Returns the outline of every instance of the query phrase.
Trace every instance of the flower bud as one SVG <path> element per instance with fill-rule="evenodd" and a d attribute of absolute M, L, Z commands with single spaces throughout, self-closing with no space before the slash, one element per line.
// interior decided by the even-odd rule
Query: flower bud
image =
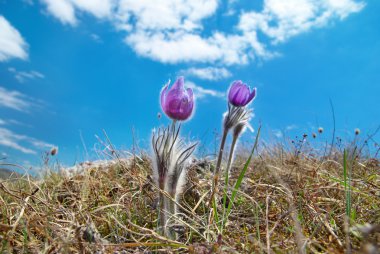
<path fill-rule="evenodd" d="M 247 84 L 243 83 L 239 80 L 233 82 L 229 90 L 229 92 L 228 99 L 231 104 L 237 107 L 243 107 L 250 103 L 255 97 L 256 95 L 256 88 L 254 88 L 251 92 Z"/>
<path fill-rule="evenodd" d="M 184 77 L 179 77 L 172 87 L 168 90 L 169 83 L 165 85 L 161 92 L 161 106 L 163 110 L 167 116 L 174 120 L 184 120 L 188 119 L 191 115 L 193 110 L 194 104 L 193 92 L 191 88 L 184 89 Z"/>

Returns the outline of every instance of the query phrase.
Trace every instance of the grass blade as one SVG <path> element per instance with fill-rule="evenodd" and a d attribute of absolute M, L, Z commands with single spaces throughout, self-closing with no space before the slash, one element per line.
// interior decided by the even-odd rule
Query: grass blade
<path fill-rule="evenodd" d="M 255 143 L 247 160 L 242 171 L 241 171 L 233 189 L 231 196 L 231 198 L 228 205 L 226 215 L 223 221 L 222 231 L 228 219 L 229 215 L 231 211 L 232 206 L 236 197 L 238 189 L 239 189 L 246 172 L 253 156 L 255 150 L 256 150 L 258 143 L 259 136 L 260 134 L 261 126 L 259 126 L 256 137 L 255 142 Z"/>
<path fill-rule="evenodd" d="M 346 149 L 344 149 L 343 160 L 343 167 L 344 185 L 345 190 L 346 206 L 346 212 L 347 218 L 351 218 L 351 180 L 348 172 L 347 161 L 347 153 Z"/>

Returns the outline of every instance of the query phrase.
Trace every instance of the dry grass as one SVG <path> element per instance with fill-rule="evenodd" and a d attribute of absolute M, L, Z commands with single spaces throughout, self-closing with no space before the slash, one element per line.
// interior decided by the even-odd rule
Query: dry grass
<path fill-rule="evenodd" d="M 82 172 L 71 175 L 49 172 L 41 179 L 32 179 L 26 176 L 10 180 L 0 180 L 0 253 L 155 253 L 159 252 L 178 253 L 336 253 L 352 252 L 375 253 L 380 241 L 380 191 L 379 160 L 359 155 L 350 159 L 348 164 L 351 174 L 351 195 L 352 211 L 349 220 L 346 216 L 346 195 L 343 174 L 343 154 L 335 150 L 328 158 L 314 155 L 312 150 L 303 150 L 299 153 L 285 150 L 282 146 L 260 150 L 249 167 L 223 235 L 219 235 L 217 223 L 209 224 L 210 209 L 207 203 L 211 184 L 213 163 L 206 159 L 194 162 L 190 167 L 187 184 L 181 203 L 183 214 L 177 218 L 179 237 L 175 240 L 166 239 L 156 233 L 157 221 L 157 191 L 152 182 L 149 156 L 133 156 L 127 160 L 115 159 L 116 163 L 106 167 L 89 166 Z M 235 162 L 230 183 L 234 183 L 246 159 L 243 150 Z M 222 203 L 218 201 L 218 213 L 222 213 Z"/>

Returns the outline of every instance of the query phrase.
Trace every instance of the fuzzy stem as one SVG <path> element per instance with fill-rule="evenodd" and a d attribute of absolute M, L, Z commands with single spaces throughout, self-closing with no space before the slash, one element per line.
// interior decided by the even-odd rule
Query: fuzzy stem
<path fill-rule="evenodd" d="M 215 174 L 219 174 L 221 168 L 221 164 L 224 150 L 225 143 L 228 132 L 228 129 L 224 128 L 223 134 L 222 138 L 219 152 L 218 157 L 217 163 L 216 165 Z"/>
<path fill-rule="evenodd" d="M 175 192 L 171 192 L 170 195 L 172 198 L 173 200 L 168 200 L 170 201 L 169 202 L 169 210 L 171 215 L 175 215 L 176 213 L 176 203 L 173 201 L 174 200 L 176 200 L 176 194 Z"/>
<path fill-rule="evenodd" d="M 228 129 L 224 128 L 223 134 L 221 142 L 216 166 L 214 174 L 212 189 L 211 195 L 210 199 L 209 204 L 211 207 L 214 197 L 216 190 L 217 192 L 217 187 L 219 176 L 220 171 L 221 169 L 221 165 L 223 154 L 225 143 L 227 137 L 228 131 Z"/>
<path fill-rule="evenodd" d="M 166 236 L 166 217 L 165 213 L 166 207 L 166 198 L 163 192 L 161 192 L 159 194 L 159 208 L 160 206 L 159 213 L 159 228 L 162 235 Z M 160 189 L 163 191 L 164 191 L 163 185 L 162 187 L 161 185 L 163 184 L 160 184 Z"/>
<path fill-rule="evenodd" d="M 164 202 L 165 211 L 169 214 L 167 215 L 166 216 L 166 223 L 168 219 L 168 217 L 173 216 L 175 216 L 176 210 L 176 203 L 171 200 L 170 198 L 166 197 L 165 198 L 165 204 Z M 170 150 L 171 156 L 173 153 L 173 149 L 175 149 L 175 143 L 174 145 L 175 141 L 174 139 L 176 134 L 176 129 L 177 120 L 173 119 L 171 126 L 170 132 L 171 140 L 171 146 Z M 171 226 L 169 224 L 169 229 L 165 230 L 165 236 L 166 236 L 171 239 L 175 239 L 176 235 L 177 234 L 173 231 Z M 175 187 L 177 183 L 173 184 L 175 185 L 173 188 L 173 186 L 169 189 L 169 193 L 172 199 L 175 199 L 176 195 L 176 187 Z M 170 181 L 169 179 L 166 179 L 166 185 L 168 185 Z M 166 177 L 169 178 L 169 175 Z"/>
<path fill-rule="evenodd" d="M 177 211 L 178 207 L 176 201 L 177 203 L 177 193 L 172 193 L 171 196 L 173 199 L 174 200 L 170 200 L 171 207 L 170 208 L 170 212 L 172 216 L 178 216 L 177 215 Z M 170 229 L 170 237 L 173 239 L 177 239 L 177 234 L 171 227 Z M 173 217 L 175 218 L 177 217 Z"/>
<path fill-rule="evenodd" d="M 175 212 L 176 206 L 175 202 L 170 199 L 171 198 L 166 198 L 165 206 L 166 210 L 169 214 L 168 213 L 167 217 L 175 216 Z M 166 232 L 166 236 L 170 239 L 174 239 L 176 238 L 176 234 L 172 228 L 173 227 L 169 225 L 169 227 L 167 231 Z M 171 192 L 170 191 L 170 195 L 174 200 L 175 196 L 175 193 Z"/>
<path fill-rule="evenodd" d="M 234 152 L 237 141 L 239 137 L 238 135 L 234 135 L 233 138 L 230 150 L 229 158 L 228 161 L 226 171 L 227 177 L 230 171 L 231 166 L 234 155 Z M 227 180 L 228 182 L 228 177 Z"/>
<path fill-rule="evenodd" d="M 177 120 L 173 119 L 172 122 L 172 131 L 173 129 L 175 133 L 175 129 L 177 121 Z M 174 134 L 174 133 L 173 132 L 173 134 Z"/>
<path fill-rule="evenodd" d="M 223 225 L 226 209 L 227 197 L 228 189 L 229 175 L 232 162 L 234 156 L 234 152 L 237 141 L 239 137 L 239 135 L 233 135 L 233 139 L 231 145 L 228 162 L 227 165 L 225 173 L 225 184 L 224 188 L 223 205 L 223 218 L 221 228 L 221 232 L 223 232 L 223 229 L 224 225 Z"/>

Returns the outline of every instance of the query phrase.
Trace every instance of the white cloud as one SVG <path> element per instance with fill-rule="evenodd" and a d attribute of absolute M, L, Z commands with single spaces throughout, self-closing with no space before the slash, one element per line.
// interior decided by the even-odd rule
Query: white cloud
<path fill-rule="evenodd" d="M 5 120 L 0 118 L 0 125 L 15 125 L 27 127 L 31 127 L 30 125 L 23 123 L 22 123 L 18 121 L 13 119 L 9 119 Z"/>
<path fill-rule="evenodd" d="M 106 18 L 112 22 L 116 29 L 127 32 L 124 42 L 130 46 L 138 55 L 162 62 L 172 64 L 186 62 L 209 63 L 216 63 L 220 65 L 239 65 L 246 64 L 256 59 L 269 59 L 279 55 L 274 48 L 277 43 L 284 42 L 290 38 L 313 28 L 326 26 L 336 20 L 342 20 L 351 14 L 359 11 L 366 5 L 361 0 L 263 0 L 263 6 L 261 11 L 235 10 L 234 1 L 229 1 L 228 8 L 233 10 L 230 14 L 240 13 L 237 26 L 227 28 L 233 32 L 226 33 L 217 30 L 205 31 L 206 20 L 216 14 L 220 0 L 168 0 L 164 1 L 148 0 L 41 0 L 46 4 L 49 12 L 64 23 L 76 25 L 78 20 L 77 12 L 85 12 L 99 18 Z M 267 39 L 273 43 L 268 46 Z M 256 34 L 260 33 L 260 39 Z"/>
<path fill-rule="evenodd" d="M 294 124 L 293 124 L 286 126 L 285 130 L 286 128 L 286 131 L 290 131 L 298 128 L 298 126 Z"/>
<path fill-rule="evenodd" d="M 0 107 L 4 107 L 19 111 L 25 112 L 29 112 L 31 108 L 36 106 L 32 99 L 25 95 L 17 91 L 12 90 L 8 90 L 2 87 L 0 87 Z"/>
<path fill-rule="evenodd" d="M 8 68 L 8 71 L 14 74 L 14 76 L 20 83 L 24 83 L 26 80 L 41 79 L 42 79 L 46 77 L 41 73 L 33 70 L 31 71 L 19 71 L 12 67 Z"/>
<path fill-rule="evenodd" d="M 37 154 L 36 150 L 47 149 L 48 149 L 55 146 L 53 145 L 36 139 L 25 135 L 20 135 L 11 131 L 11 130 L 4 128 L 0 128 L 0 145 L 2 146 L 11 148 L 19 151 L 26 154 Z"/>
<path fill-rule="evenodd" d="M 214 14 L 218 6 L 218 0 L 168 0 L 164 1 L 148 0 L 120 0 L 117 10 L 117 18 L 120 23 L 134 23 L 135 30 L 161 31 L 173 29 L 174 30 L 182 30 L 191 31 L 195 29 L 201 29 L 202 27 L 201 21 L 206 18 Z"/>
<path fill-rule="evenodd" d="M 91 14 L 98 18 L 106 18 L 110 16 L 114 4 L 114 0 L 40 0 L 47 6 L 47 11 L 62 22 L 63 24 L 76 25 L 78 21 L 77 16 L 77 12 L 79 11 Z"/>
<path fill-rule="evenodd" d="M 41 0 L 46 4 L 47 8 L 47 11 L 62 22 L 64 24 L 76 25 L 77 23 L 77 19 L 75 15 L 75 9 L 73 5 L 68 1 L 64 0 Z"/>
<path fill-rule="evenodd" d="M 27 44 L 17 29 L 12 26 L 4 17 L 0 15 L 0 62 L 8 60 L 12 58 L 18 58 L 24 60 L 28 58 L 27 50 L 28 46 Z"/>
<path fill-rule="evenodd" d="M 90 35 L 90 36 L 95 42 L 100 43 L 102 42 L 102 40 L 100 36 L 94 33 L 93 33 L 91 34 Z"/>
<path fill-rule="evenodd" d="M 272 130 L 273 135 L 278 138 L 282 138 L 283 136 L 283 134 L 281 130 L 275 129 L 276 130 Z"/>
<path fill-rule="evenodd" d="M 225 68 L 211 67 L 207 67 L 205 68 L 189 68 L 185 70 L 181 70 L 180 73 L 183 75 L 196 77 L 200 79 L 216 81 L 216 80 L 220 80 L 228 78 L 232 76 L 232 74 L 229 70 Z"/>
<path fill-rule="evenodd" d="M 206 89 L 202 87 L 197 85 L 194 83 L 190 81 L 186 81 L 186 87 L 192 89 L 195 97 L 197 99 L 203 99 L 207 97 L 208 96 L 220 98 L 224 98 L 226 93 L 218 91 L 210 89 Z"/>
<path fill-rule="evenodd" d="M 70 0 L 69 2 L 80 10 L 91 14 L 98 18 L 106 18 L 110 16 L 111 15 L 111 11 L 114 5 L 115 0 Z"/>
<path fill-rule="evenodd" d="M 212 63 L 221 63 L 227 65 L 238 65 L 247 64 L 250 58 L 254 58 L 255 55 L 264 58 L 272 58 L 274 54 L 266 51 L 265 46 L 258 41 L 255 34 L 251 34 L 246 36 L 234 35 L 228 35 L 218 32 L 209 37 L 205 38 L 198 34 L 185 32 L 171 32 L 167 33 L 161 32 L 152 32 L 141 31 L 127 35 L 125 42 L 133 48 L 137 54 L 146 57 L 165 63 L 172 63 L 170 64 L 185 62 Z"/>
<path fill-rule="evenodd" d="M 238 27 L 244 33 L 256 32 L 260 30 L 262 32 L 271 39 L 273 43 L 283 42 L 294 36 L 307 31 L 315 27 L 322 27 L 335 20 L 338 19 L 342 20 L 352 13 L 359 12 L 365 5 L 362 1 L 348 0 L 289 0 L 285 1 L 281 0 L 264 0 L 264 6 L 262 12 L 247 12 L 242 14 Z"/>

